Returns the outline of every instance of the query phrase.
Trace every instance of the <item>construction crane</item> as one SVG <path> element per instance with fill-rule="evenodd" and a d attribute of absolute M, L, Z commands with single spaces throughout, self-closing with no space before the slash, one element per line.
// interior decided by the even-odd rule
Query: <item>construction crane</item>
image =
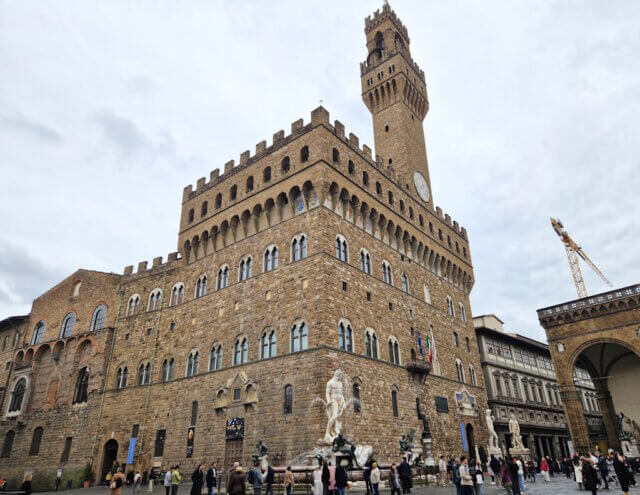
<path fill-rule="evenodd" d="M 553 229 L 560 238 L 565 247 L 566 252 L 570 268 L 572 274 L 579 298 L 583 298 L 588 296 L 587 290 L 584 281 L 579 264 L 578 256 L 583 259 L 604 282 L 610 287 L 612 287 L 611 283 L 594 263 L 590 259 L 582 249 L 575 242 L 564 229 L 563 225 L 559 219 L 552 218 L 550 218 Z"/>

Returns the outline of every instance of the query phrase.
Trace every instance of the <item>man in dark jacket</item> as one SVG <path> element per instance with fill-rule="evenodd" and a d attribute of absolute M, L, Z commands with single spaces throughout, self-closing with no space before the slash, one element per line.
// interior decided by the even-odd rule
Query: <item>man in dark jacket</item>
<path fill-rule="evenodd" d="M 597 491 L 598 478 L 596 469 L 593 464 L 591 459 L 586 459 L 583 464 L 582 470 L 583 480 L 583 485 L 586 490 L 591 491 L 592 495 L 596 495 Z"/>
<path fill-rule="evenodd" d="M 227 483 L 227 494 L 232 495 L 245 495 L 245 477 L 243 473 L 242 467 L 236 462 L 233 469 L 230 473 Z"/>
<path fill-rule="evenodd" d="M 402 494 L 411 493 L 411 467 L 407 461 L 406 457 L 403 457 L 402 461 L 398 467 L 398 472 L 400 479 L 402 487 Z"/>
<path fill-rule="evenodd" d="M 217 471 L 214 463 L 212 463 L 207 471 L 206 476 L 206 483 L 208 491 L 208 495 L 214 495 L 217 477 Z"/>
<path fill-rule="evenodd" d="M 623 491 L 624 495 L 628 495 L 629 487 L 631 480 L 631 476 L 627 467 L 624 463 L 622 455 L 614 455 L 613 463 L 613 467 L 615 471 L 619 481 L 621 490 Z"/>
<path fill-rule="evenodd" d="M 338 462 L 336 466 L 335 473 L 335 481 L 336 495 L 345 495 L 345 491 L 348 484 L 348 477 L 347 472 L 344 466 L 339 462 Z"/>
<path fill-rule="evenodd" d="M 518 470 L 517 459 L 514 457 L 512 457 L 507 466 L 509 470 L 512 483 L 512 489 L 513 495 L 520 495 L 521 491 L 520 492 L 520 487 L 518 475 Z"/>
<path fill-rule="evenodd" d="M 498 459 L 493 455 L 491 455 L 490 467 L 494 474 L 496 482 L 499 486 L 500 474 L 500 463 Z"/>
<path fill-rule="evenodd" d="M 369 495 L 373 492 L 373 487 L 372 489 L 370 478 L 373 461 L 372 455 L 370 455 L 364 465 L 363 470 L 363 477 L 365 482 L 366 488 L 366 494 Z"/>
<path fill-rule="evenodd" d="M 265 478 L 266 488 L 265 495 L 273 495 L 273 490 L 272 486 L 274 482 L 274 472 L 273 468 L 269 465 L 268 464 Z"/>

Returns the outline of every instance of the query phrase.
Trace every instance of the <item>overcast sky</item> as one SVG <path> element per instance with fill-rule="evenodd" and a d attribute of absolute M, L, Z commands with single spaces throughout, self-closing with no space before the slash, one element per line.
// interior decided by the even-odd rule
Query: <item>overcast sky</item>
<path fill-rule="evenodd" d="M 371 117 L 360 98 L 359 63 L 365 59 L 364 18 L 382 5 L 382 1 L 109 1 L 0 1 L 0 317 L 29 313 L 31 300 L 79 268 L 121 272 L 123 267 L 176 250 L 182 188 L 239 155 L 302 116 L 306 122 L 319 101 L 364 143 L 373 147 Z M 434 201 L 468 230 L 476 281 L 471 297 L 473 314 L 496 313 L 510 330 L 543 340 L 535 309 L 577 298 L 562 245 L 550 227 L 549 216 L 557 216 L 617 288 L 640 282 L 640 28 L 640 1 L 423 1 L 395 0 L 390 3 L 410 31 L 412 56 L 425 71 L 430 102 L 425 129 Z M 608 289 L 585 265 L 581 266 L 591 295 Z"/>

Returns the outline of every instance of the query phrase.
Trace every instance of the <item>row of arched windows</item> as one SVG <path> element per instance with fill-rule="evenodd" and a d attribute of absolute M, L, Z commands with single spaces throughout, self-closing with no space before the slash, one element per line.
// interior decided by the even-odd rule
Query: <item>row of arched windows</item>
<path fill-rule="evenodd" d="M 457 357 L 455 363 L 456 367 L 456 371 L 457 377 L 458 382 L 463 383 L 467 383 L 465 373 L 463 362 Z M 477 386 L 477 379 L 475 369 L 472 364 L 468 366 L 469 373 L 469 381 L 472 385 Z"/>
<path fill-rule="evenodd" d="M 43 436 L 43 427 L 36 427 L 33 431 L 32 438 L 29 450 L 29 456 L 38 456 Z M 5 458 L 10 457 L 12 450 L 13 445 L 15 438 L 15 430 L 10 430 L 6 433 L 2 449 L 0 453 L 0 457 Z"/>
<path fill-rule="evenodd" d="M 100 304 L 95 308 L 90 321 L 89 331 L 94 331 L 102 329 L 104 327 L 106 316 L 106 305 Z M 72 336 L 75 326 L 76 320 L 76 316 L 75 312 L 69 312 L 64 316 L 59 333 L 59 338 L 66 338 Z M 43 343 L 46 329 L 46 320 L 41 320 L 35 325 L 31 340 L 31 345 Z"/>
<path fill-rule="evenodd" d="M 306 258 L 308 251 L 308 239 L 306 234 L 299 234 L 291 240 L 291 261 L 295 262 Z M 263 272 L 269 272 L 277 269 L 279 265 L 279 252 L 277 246 L 271 245 L 265 250 L 263 260 Z M 238 265 L 238 282 L 249 280 L 253 275 L 253 256 L 245 256 Z M 175 284 L 171 290 L 169 307 L 184 303 L 184 283 L 180 282 Z M 217 271 L 216 282 L 216 290 L 228 288 L 230 270 L 228 265 L 224 265 Z M 162 305 L 162 291 L 159 287 L 150 292 L 147 309 L 149 311 L 160 309 Z M 199 298 L 207 295 L 207 275 L 203 274 L 197 279 L 194 291 L 194 298 Z M 140 304 L 140 297 L 137 293 L 129 297 L 126 309 L 126 316 L 131 316 L 138 312 Z M 100 325 L 104 325 L 104 318 L 106 313 L 102 313 Z M 72 329 L 74 320 L 70 320 Z M 40 331 L 44 335 L 44 326 Z"/>
<path fill-rule="evenodd" d="M 351 324 L 346 321 L 340 321 L 338 325 L 338 345 L 339 349 L 348 352 L 354 352 L 354 333 Z M 378 339 L 375 331 L 368 327 L 365 331 L 365 356 L 375 359 L 378 359 L 379 348 Z M 400 365 L 400 354 L 398 340 L 391 335 L 388 340 L 388 361 L 394 364 Z"/>
<path fill-rule="evenodd" d="M 286 156 L 281 160 L 280 169 L 282 175 L 289 173 L 291 166 L 291 160 L 289 156 Z M 262 172 L 262 179 L 265 184 L 270 182 L 272 178 L 272 170 L 271 166 L 266 166 Z M 309 147 L 306 145 L 300 149 L 300 162 L 304 163 L 308 162 L 310 152 Z M 249 193 L 253 192 L 255 185 L 254 176 L 249 176 L 245 181 L 245 192 Z M 235 201 L 238 196 L 238 186 L 235 184 L 229 188 L 229 201 Z M 222 208 L 223 198 L 223 193 L 217 193 L 214 204 L 216 210 Z M 200 217 L 203 218 L 208 214 L 208 201 L 204 200 L 200 207 Z M 187 214 L 189 224 L 194 222 L 195 218 L 195 209 L 191 208 Z"/>

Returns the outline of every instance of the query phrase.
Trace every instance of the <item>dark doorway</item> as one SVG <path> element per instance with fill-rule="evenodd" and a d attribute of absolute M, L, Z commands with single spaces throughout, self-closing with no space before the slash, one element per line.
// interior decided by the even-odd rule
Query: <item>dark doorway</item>
<path fill-rule="evenodd" d="M 238 438 L 236 439 L 227 439 L 225 446 L 225 468 L 228 472 L 233 466 L 234 462 L 239 462 L 241 465 L 243 462 L 243 438 Z"/>
<path fill-rule="evenodd" d="M 473 430 L 473 426 L 469 423 L 466 427 L 466 432 L 468 448 L 469 448 L 468 455 L 469 453 L 469 458 L 474 458 L 475 456 L 475 446 Z"/>
<path fill-rule="evenodd" d="M 114 463 L 117 459 L 118 448 L 118 444 L 116 440 L 111 439 L 105 443 L 104 447 L 103 460 L 100 480 L 104 481 L 107 473 L 112 467 Z"/>

